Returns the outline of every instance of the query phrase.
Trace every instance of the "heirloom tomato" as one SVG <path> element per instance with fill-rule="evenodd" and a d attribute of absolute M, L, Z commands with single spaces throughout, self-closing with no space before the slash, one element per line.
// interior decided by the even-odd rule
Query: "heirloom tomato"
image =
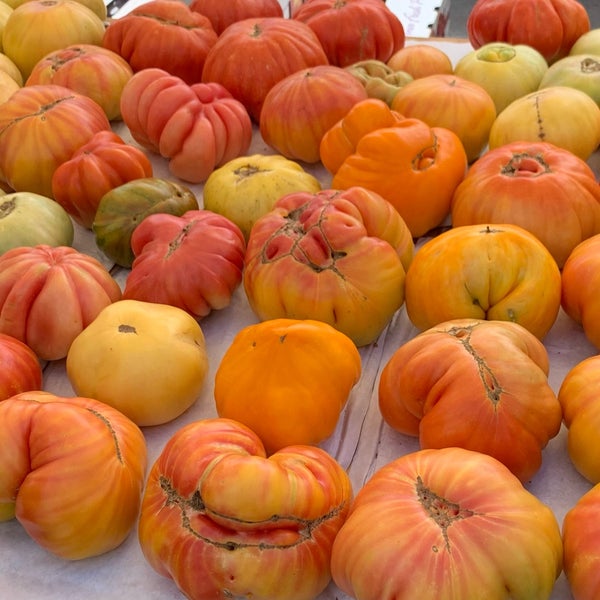
<path fill-rule="evenodd" d="M 318 444 L 332 434 L 352 389 L 359 379 L 361 372 L 361 356 L 352 340 L 329 324 L 319 321 L 291 319 L 269 320 L 245 327 L 236 336 L 222 358 L 215 376 L 214 394 L 218 416 L 236 420 L 250 427 L 261 439 L 267 452 L 271 453 L 293 444 Z"/>
<path fill-rule="evenodd" d="M 360 61 L 344 68 L 350 73 L 364 86 L 367 97 L 383 100 L 386 104 L 390 105 L 394 97 L 401 87 L 413 80 L 413 77 L 407 73 L 402 71 L 394 71 L 383 62 L 375 59 L 369 59 L 364 61 Z"/>
<path fill-rule="evenodd" d="M 169 159 L 169 171 L 178 178 L 193 183 L 202 183 L 215 168 L 238 156 L 246 154 L 252 140 L 252 122 L 243 104 L 234 98 L 220 83 L 197 83 L 189 85 L 182 80 L 160 69 L 143 69 L 134 75 L 124 88 L 121 98 L 121 109 L 123 120 L 129 129 L 133 138 L 142 146 Z"/>
<path fill-rule="evenodd" d="M 321 161 L 333 176 L 331 188 L 342 189 L 358 186 L 372 190 L 390 202 L 402 217 L 414 237 L 419 237 L 441 224 L 448 215 L 453 191 L 463 178 L 467 168 L 467 157 L 463 144 L 455 133 L 445 128 L 431 127 L 421 120 L 406 118 L 394 111 L 383 101 L 371 98 L 358 103 L 323 136 L 320 148 Z"/>
<path fill-rule="evenodd" d="M 203 332 L 195 319 L 183 310 L 172 306 L 127 299 L 123 299 L 108 306 L 73 340 L 66 359 L 67 376 L 77 394 L 97 399 L 119 410 L 140 426 L 158 425 L 173 420 L 194 404 L 204 384 L 208 368 L 208 359 Z"/>
<path fill-rule="evenodd" d="M 514 100 L 498 115 L 491 128 L 489 136 L 489 148 L 493 149 L 508 143 L 516 141 L 543 142 L 550 143 L 570 151 L 584 160 L 588 160 L 600 143 L 600 108 L 589 95 L 575 88 L 564 86 L 551 86 L 531 93 Z"/>
<path fill-rule="evenodd" d="M 257 221 L 251 231 L 247 246 L 243 284 L 251 307 L 261 320 L 277 318 L 303 318 L 324 321 L 344 333 L 360 346 L 374 342 L 404 301 L 404 282 L 406 270 L 412 259 L 414 244 L 409 229 L 393 206 L 378 194 L 362 187 L 353 187 L 346 190 L 326 189 L 316 193 L 299 192 L 286 195 L 279 199 L 272 210 Z"/>
<path fill-rule="evenodd" d="M 160 177 L 146 177 L 132 180 L 111 189 L 101 197 L 92 225 L 97 245 L 106 256 L 121 266 L 128 268 L 133 264 L 134 256 L 131 246 L 131 237 L 133 232 L 143 219 L 151 214 L 158 213 L 181 215 L 188 211 L 198 209 L 198 203 L 195 195 L 187 186 Z"/>
<path fill-rule="evenodd" d="M 211 173 L 203 187 L 203 207 L 224 216 L 238 225 L 247 241 L 251 229 L 258 218 L 271 210 L 278 199 L 289 193 L 302 191 L 317 192 L 321 190 L 321 184 L 317 178 L 303 169 L 301 165 L 281 155 L 254 154 L 233 159 Z"/>
<path fill-rule="evenodd" d="M 453 226 L 481 224 L 510 223 L 520 226 L 536 236 L 547 247 L 561 269 L 574 247 L 582 241 L 600 232 L 600 189 L 593 170 L 586 162 L 569 151 L 548 143 L 515 141 L 488 151 L 473 164 L 464 179 L 455 190 L 452 201 L 451 214 Z"/>
<path fill-rule="evenodd" d="M 347 518 L 334 541 L 331 566 L 333 579 L 339 588 L 352 597 L 367 600 L 465 600 L 469 599 L 514 600 L 549 599 L 562 567 L 562 543 L 560 527 L 552 510 L 526 489 L 519 480 L 501 463 L 488 455 L 460 448 L 422 450 L 405 455 L 380 468 L 357 494 Z"/>
<path fill-rule="evenodd" d="M 233 96 L 243 104 L 254 121 L 258 123 L 265 96 L 274 85 L 285 77 L 299 70 L 329 63 L 328 59 L 317 37 L 309 26 L 299 21 L 283 17 L 252 17 L 233 23 L 223 32 L 208 54 L 202 76 L 202 82 L 217 82 L 227 89 Z"/>
<path fill-rule="evenodd" d="M 189 4 L 190 9 L 203 15 L 208 17 L 213 27 L 219 36 L 230 24 L 247 18 L 268 17 L 284 17 L 282 3 L 277 0 L 229 0 L 226 2 L 215 2 L 215 0 L 191 0 Z"/>
<path fill-rule="evenodd" d="M 88 142 L 97 131 L 110 130 L 110 123 L 101 107 L 90 98 L 62 86 L 48 84 L 22 87 L 3 104 L 0 114 L 0 179 L 13 190 L 37 193 L 52 198 L 52 176 L 59 165 L 70 158 L 79 147 Z"/>
<path fill-rule="evenodd" d="M 9 250 L 0 256 L 0 332 L 13 336 L 30 346 L 41 360 L 57 360 L 65 357 L 73 340 L 87 325 L 91 323 L 105 306 L 121 298 L 121 289 L 105 267 L 96 259 L 70 247 L 39 245 L 31 247 L 20 247 Z"/>
<path fill-rule="evenodd" d="M 489 133 L 496 116 L 496 109 L 493 99 L 483 87 L 478 84 L 455 75 L 436 74 L 416 79 L 404 85 L 396 94 L 390 104 L 391 108 L 406 117 L 419 119 L 432 127 L 446 128 L 454 132 L 462 142 L 469 162 L 473 162 L 487 145 Z M 441 103 L 440 98 L 445 99 Z"/>
<path fill-rule="evenodd" d="M 11 336 L 0 333 L 0 401 L 22 392 L 41 389 L 43 376 L 42 369 L 38 358 L 31 348 L 21 341 Z M 0 507 L 0 515 L 2 510 Z"/>
<path fill-rule="evenodd" d="M 560 308 L 561 292 L 561 274 L 556 262 L 548 250 L 535 236 L 519 226 L 507 224 L 493 225 L 469 225 L 454 227 L 425 242 L 416 253 L 406 275 L 405 289 L 407 314 L 412 323 L 423 331 L 445 321 L 461 318 L 471 318 L 517 322 L 539 338 L 543 338 L 555 322 Z"/>
<path fill-rule="evenodd" d="M 118 54 L 95 44 L 73 44 L 56 50 L 46 55 L 36 63 L 26 81 L 25 85 L 53 84 L 64 86 L 92 99 L 102 107 L 108 119 L 112 121 L 120 119 L 120 99 L 123 87 L 131 77 L 133 72 L 129 64 Z"/>
<path fill-rule="evenodd" d="M 590 20 L 586 9 L 578 0 L 477 0 L 471 10 L 467 20 L 467 32 L 470 43 L 476 49 L 487 43 L 498 41 L 531 46 L 540 52 L 550 64 L 568 54 L 571 48 L 578 38 L 590 30 Z"/>
<path fill-rule="evenodd" d="M 0 70 L 0 104 L 5 102 L 21 87 L 9 74 L 4 71 Z"/>
<path fill-rule="evenodd" d="M 600 106 L 600 55 L 586 54 L 579 54 L 565 57 L 556 62 L 547 69 L 539 84 L 540 89 L 552 86 L 563 86 L 572 87 L 586 93 Z"/>
<path fill-rule="evenodd" d="M 52 178 L 53 199 L 70 214 L 74 220 L 87 229 L 91 229 L 102 197 L 111 190 L 133 180 L 148 178 L 153 176 L 153 166 L 147 155 L 138 147 L 127 143 L 117 134 L 107 129 L 94 134 L 88 142 L 79 147 L 70 158 L 61 164 L 55 171 Z"/>
<path fill-rule="evenodd" d="M 147 452 L 144 436 L 137 426 L 118 411 L 93 399 L 77 397 L 63 398 L 41 390 L 18 394 L 0 403 L 0 521 L 16 517 L 31 538 L 54 555 L 69 560 L 77 560 L 99 555 L 114 549 L 124 541 L 134 527 L 139 514 L 146 468 Z"/>
<path fill-rule="evenodd" d="M 600 510 L 600 484 L 597 484 L 577 500 L 576 504 L 567 512 L 563 521 L 564 561 L 564 570 L 573 600 L 596 600 L 600 595 L 600 580 L 599 576 L 600 568 L 600 523 L 598 519 L 598 514 Z"/>
<path fill-rule="evenodd" d="M 566 314 L 581 326 L 587 338 L 600 351 L 600 233 L 583 241 L 575 247 L 567 259 L 562 270 L 562 290 L 561 305 Z"/>
<path fill-rule="evenodd" d="M 149 0 L 138 5 L 125 15 L 108 23 L 101 45 L 123 57 L 135 72 L 150 68 L 159 68 L 191 85 L 200 81 L 208 52 L 216 42 L 218 37 L 208 17 L 191 10 L 185 2 L 174 2 L 170 0 Z"/>
<path fill-rule="evenodd" d="M 67 212 L 51 198 L 30 192 L 15 192 L 0 196 L 0 255 L 10 249 L 23 246 L 33 246 L 44 244 L 51 246 L 71 246 L 74 239 L 74 229 L 73 224 Z"/>
<path fill-rule="evenodd" d="M 316 34 L 327 55 L 329 63 L 341 67 L 345 67 L 358 61 L 374 58 L 384 62 L 405 45 L 405 34 L 403 26 L 398 16 L 381 0 L 345 0 L 341 2 L 337 0 L 307 0 L 299 5 L 292 13 L 292 18 L 307 24 Z"/>
<path fill-rule="evenodd" d="M 333 65 L 319 65 L 314 67 L 303 69 L 287 76 L 272 87 L 265 97 L 260 116 L 260 131 L 263 139 L 267 144 L 286 157 L 314 164 L 320 160 L 319 147 L 323 135 L 357 103 L 368 97 L 365 87 L 347 70 Z"/>
<path fill-rule="evenodd" d="M 48 54 L 72 44 L 88 44 L 101 45 L 105 29 L 103 20 L 87 6 L 75 0 L 27 0 L 13 10 L 5 24 L 2 35 L 3 52 L 17 65 L 24 79 L 28 78 L 34 66 Z"/>
<path fill-rule="evenodd" d="M 195 600 L 211 598 L 251 598 L 255 600 L 313 600 L 325 589 L 331 578 L 329 563 L 333 541 L 347 514 L 352 498 L 352 487 L 347 473 L 329 454 L 317 447 L 298 445 L 286 447 L 267 457 L 259 437 L 244 425 L 228 419 L 201 419 L 182 427 L 170 438 L 150 471 L 144 495 L 138 529 L 142 551 L 149 564 L 161 575 L 171 578 L 186 597 Z"/>
<path fill-rule="evenodd" d="M 413 43 L 413 44 L 405 46 L 397 51 L 385 62 L 392 70 L 405 72 L 415 79 L 429 75 L 438 74 L 453 74 L 453 66 L 452 61 L 446 53 L 437 47 L 424 43 Z"/>
<path fill-rule="evenodd" d="M 142 220 L 132 233 L 131 246 L 135 258 L 125 283 L 123 298 L 166 304 L 183 309 L 197 319 L 207 316 L 213 310 L 222 309 L 229 305 L 233 293 L 241 283 L 245 249 L 245 240 L 240 229 L 225 217 L 207 210 L 191 210 L 180 216 L 161 213 L 150 215 Z"/>
<path fill-rule="evenodd" d="M 595 355 L 587 358 L 578 363 L 569 370 L 563 380 L 559 389 L 558 398 L 562 408 L 565 424 L 568 430 L 567 445 L 568 454 L 577 471 L 593 484 L 600 484 L 600 457 L 594 452 L 590 450 L 600 435 L 600 404 L 599 400 L 600 386 L 600 355 Z"/>
<path fill-rule="evenodd" d="M 491 42 L 468 52 L 458 60 L 454 68 L 455 75 L 478 84 L 486 90 L 493 100 L 498 114 L 513 101 L 537 90 L 542 79 L 548 68 L 546 60 L 535 48 L 522 44 L 511 44 L 504 42 Z"/>
<path fill-rule="evenodd" d="M 400 433 L 418 437 L 421 448 L 460 447 L 490 455 L 506 465 L 521 481 L 526 482 L 539 470 L 542 462 L 542 451 L 550 440 L 558 434 L 562 420 L 561 407 L 548 381 L 549 359 L 543 343 L 521 325 L 505 321 L 489 321 L 474 319 L 461 319 L 444 322 L 422 333 L 401 345 L 384 366 L 379 385 L 379 404 L 384 420 Z"/>
<path fill-rule="evenodd" d="M 569 55 L 586 54 L 600 55 L 600 28 L 595 28 L 579 36 L 569 52 Z"/>

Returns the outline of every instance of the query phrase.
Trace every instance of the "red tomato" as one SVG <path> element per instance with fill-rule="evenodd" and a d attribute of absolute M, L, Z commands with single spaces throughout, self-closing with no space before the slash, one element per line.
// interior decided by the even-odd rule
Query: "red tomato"
<path fill-rule="evenodd" d="M 41 389 L 43 375 L 39 360 L 31 348 L 21 341 L 11 336 L 0 333 L 0 401 L 22 392 Z"/>

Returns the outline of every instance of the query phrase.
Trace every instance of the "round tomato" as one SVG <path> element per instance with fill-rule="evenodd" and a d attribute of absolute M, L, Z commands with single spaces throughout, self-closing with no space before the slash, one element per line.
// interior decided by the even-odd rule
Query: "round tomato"
<path fill-rule="evenodd" d="M 185 596 L 192 598 L 251 598 L 255 600 L 312 600 L 325 590 L 331 578 L 329 563 L 333 541 L 347 514 L 352 498 L 351 483 L 345 470 L 325 451 L 311 446 L 289 446 L 267 457 L 259 437 L 244 425 L 228 419 L 204 419 L 191 423 L 180 429 L 170 438 L 150 471 L 143 500 L 138 532 L 142 552 L 149 563 L 157 572 L 172 579 Z"/>
<path fill-rule="evenodd" d="M 36 355 L 31 348 L 21 341 L 11 336 L 0 333 L 0 401 L 22 392 L 37 390 L 41 389 L 43 376 L 41 365 Z"/>
<path fill-rule="evenodd" d="M 229 0 L 226 2 L 215 2 L 215 0 L 191 0 L 189 4 L 190 9 L 203 15 L 208 17 L 213 27 L 219 36 L 229 25 L 246 18 L 267 17 L 282 17 L 284 16 L 282 3 L 278 0 Z"/>
<path fill-rule="evenodd" d="M 539 84 L 540 89 L 552 86 L 563 86 L 572 87 L 586 93 L 600 106 L 600 56 L 588 54 L 580 54 L 565 57 L 556 62 L 547 69 Z"/>
<path fill-rule="evenodd" d="M 74 239 L 74 226 L 67 212 L 56 202 L 52 199 L 38 194 L 27 192 L 15 192 L 0 196 L 0 255 L 10 249 L 22 246 L 35 246 L 41 244 L 52 246 L 71 246 Z"/>
<path fill-rule="evenodd" d="M 89 398 L 66 398 L 39 391 L 18 394 L 0 403 L 0 521 L 15 517 L 31 537 L 45 549 L 63 559 L 78 560 L 106 553 L 120 545 L 132 531 L 138 517 L 145 477 L 147 454 L 145 439 L 139 428 L 122 414 L 105 404 Z"/>
<path fill-rule="evenodd" d="M 550 598 L 555 581 L 562 569 L 562 541 L 559 525 L 551 509 L 523 487 L 522 483 L 499 461 L 484 454 L 459 448 L 419 450 L 403 456 L 379 469 L 357 494 L 349 515 L 334 541 L 331 564 L 333 580 L 342 591 L 361 600 L 459 600 L 486 598 L 490 600 Z"/>
<path fill-rule="evenodd" d="M 195 319 L 183 310 L 172 306 L 128 299 L 124 299 L 105 307 L 89 325 L 78 334 L 71 344 L 66 360 L 67 376 L 77 394 L 96 399 L 116 408 L 141 427 L 162 424 L 179 416 L 195 402 L 204 384 L 208 368 L 208 359 L 203 332 Z"/>

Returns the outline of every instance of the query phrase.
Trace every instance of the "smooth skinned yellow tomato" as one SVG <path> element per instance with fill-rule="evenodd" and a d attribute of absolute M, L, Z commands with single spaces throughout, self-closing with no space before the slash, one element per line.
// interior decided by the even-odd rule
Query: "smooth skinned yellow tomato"
<path fill-rule="evenodd" d="M 76 337 L 69 350 L 66 361 L 67 375 L 77 394 L 99 400 L 118 409 L 140 426 L 156 425 L 170 421 L 180 415 L 195 402 L 204 383 L 208 369 L 208 358 L 203 333 L 197 321 L 184 310 L 173 306 L 127 299 L 115 302 L 100 313 L 95 320 Z"/>
<path fill-rule="evenodd" d="M 499 461 L 484 454 L 459 448 L 415 451 L 391 462 L 376 472 L 357 494 L 348 516 L 334 541 L 331 566 L 334 583 L 351 597 L 363 600 L 507 600 L 548 599 L 562 568 L 562 541 L 559 526 L 552 510 L 526 489 L 519 480 Z"/>
<path fill-rule="evenodd" d="M 120 412 L 94 399 L 77 397 L 67 399 L 44 391 L 32 391 L 18 394 L 0 403 L 0 521 L 15 517 L 34 540 L 50 552 L 64 559 L 77 560 L 99 555 L 114 549 L 126 539 L 138 518 L 144 484 L 147 456 L 145 439 L 140 429 Z"/>
<path fill-rule="evenodd" d="M 236 421 L 218 418 L 195 421 L 178 430 L 167 443 L 150 471 L 143 500 L 138 530 L 140 544 L 145 558 L 157 572 L 172 579 L 186 597 L 195 600 L 214 598 L 250 598 L 257 600 L 314 600 L 330 582 L 330 558 L 333 541 L 347 514 L 353 495 L 350 480 L 344 469 L 327 453 L 319 448 L 301 445 L 289 446 L 268 457 L 256 433 Z"/>
<path fill-rule="evenodd" d="M 329 324 L 320 321 L 289 319 L 273 319 L 241 329 L 224 355 L 215 375 L 214 395 L 219 416 L 234 419 L 245 424 L 258 434 L 269 453 L 292 444 L 317 444 L 332 434 L 351 391 L 361 375 L 361 357 L 352 340 Z"/>
<path fill-rule="evenodd" d="M 257 219 L 273 208 L 276 201 L 285 194 L 300 191 L 318 192 L 321 188 L 319 180 L 313 175 L 304 170 L 300 164 L 281 155 L 255 154 L 236 158 L 215 170 L 210 174 L 203 187 L 203 207 L 224 216 L 239 226 L 247 240 L 253 225 Z"/>

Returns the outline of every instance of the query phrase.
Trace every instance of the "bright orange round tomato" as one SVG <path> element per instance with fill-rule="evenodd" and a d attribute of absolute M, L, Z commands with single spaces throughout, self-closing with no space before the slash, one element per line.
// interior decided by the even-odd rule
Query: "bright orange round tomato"
<path fill-rule="evenodd" d="M 233 419 L 245 424 L 258 434 L 269 454 L 291 444 L 317 444 L 332 434 L 353 387 L 357 383 L 361 373 L 361 357 L 354 343 L 345 335 L 327 323 L 310 320 L 284 319 L 271 319 L 258 324 L 247 326 L 238 333 L 222 358 L 215 376 L 214 394 L 218 416 Z"/>
<path fill-rule="evenodd" d="M 105 404 L 89 398 L 65 398 L 41 391 L 31 391 L 16 395 L 0 403 L 0 521 L 15 517 L 35 541 L 50 552 L 64 559 L 77 560 L 105 553 L 119 546 L 130 533 L 138 517 L 144 483 L 147 455 L 145 439 L 139 428 L 121 413 Z"/>

